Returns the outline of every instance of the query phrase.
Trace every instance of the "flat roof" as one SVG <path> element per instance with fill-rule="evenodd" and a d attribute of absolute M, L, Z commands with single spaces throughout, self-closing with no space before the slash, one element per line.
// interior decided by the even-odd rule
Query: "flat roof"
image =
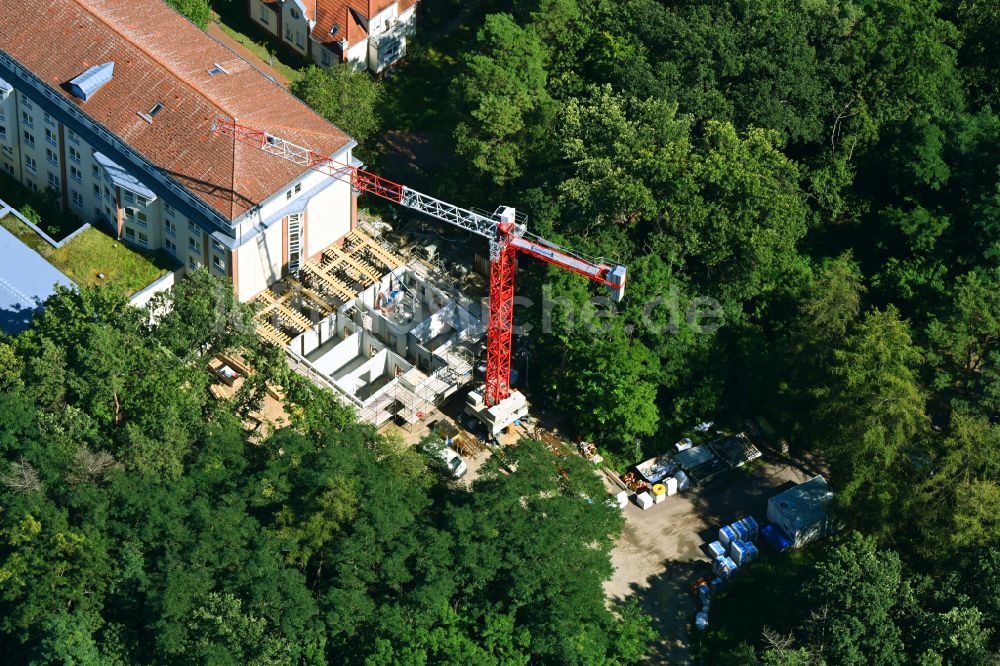
<path fill-rule="evenodd" d="M 5 228 L 0 227 L 0 256 L 3 260 L 0 270 L 0 329 L 11 335 L 19 333 L 29 327 L 35 314 L 40 311 L 45 300 L 54 293 L 54 285 L 58 283 L 70 287 L 74 286 L 73 282 L 36 252 L 20 241 Z M 0 218 L 4 217 L 5 210 L 0 208 Z"/>
<path fill-rule="evenodd" d="M 771 498 L 768 502 L 772 504 L 786 517 L 794 532 L 814 524 L 826 518 L 828 509 L 833 500 L 833 493 L 823 476 L 818 475 Z"/>

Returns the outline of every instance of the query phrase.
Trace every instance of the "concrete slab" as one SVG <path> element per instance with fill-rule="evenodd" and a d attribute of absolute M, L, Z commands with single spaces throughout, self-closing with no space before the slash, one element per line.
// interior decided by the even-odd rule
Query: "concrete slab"
<path fill-rule="evenodd" d="M 29 327 L 34 316 L 42 307 L 45 300 L 53 293 L 55 283 L 70 287 L 75 284 L 61 272 L 4 228 L 0 227 L 0 298 L 0 329 L 11 335 L 19 333 Z M 5 217 L 7 208 L 0 211 L 0 218 Z"/>

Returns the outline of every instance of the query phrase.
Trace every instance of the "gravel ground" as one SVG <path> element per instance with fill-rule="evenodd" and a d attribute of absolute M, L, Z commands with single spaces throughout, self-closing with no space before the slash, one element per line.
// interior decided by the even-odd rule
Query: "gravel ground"
<path fill-rule="evenodd" d="M 611 554 L 616 573 L 604 586 L 609 597 L 619 600 L 636 600 L 653 618 L 653 628 L 660 634 L 648 658 L 649 664 L 691 664 L 688 648 L 696 606 L 690 591 L 690 582 L 711 571 L 704 545 L 717 538 L 718 527 L 749 514 L 762 523 L 765 516 L 767 499 L 785 489 L 810 478 L 817 472 L 785 463 L 757 462 L 748 470 L 742 470 L 706 489 L 690 489 L 644 511 L 631 502 L 625 510 L 626 526 L 617 546 Z"/>

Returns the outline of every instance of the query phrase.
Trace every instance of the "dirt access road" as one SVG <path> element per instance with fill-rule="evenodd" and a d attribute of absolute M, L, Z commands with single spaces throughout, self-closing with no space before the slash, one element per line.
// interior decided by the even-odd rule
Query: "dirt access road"
<path fill-rule="evenodd" d="M 718 538 L 718 527 L 750 514 L 763 523 L 768 498 L 821 472 L 784 463 L 758 462 L 748 471 L 740 470 L 708 489 L 690 489 L 644 511 L 632 503 L 625 509 L 626 527 L 611 557 L 616 573 L 604 586 L 609 597 L 618 600 L 637 600 L 642 608 L 653 617 L 653 627 L 659 635 L 647 659 L 650 664 L 691 664 L 688 648 L 697 604 L 689 593 L 692 580 L 711 572 L 704 545 Z"/>

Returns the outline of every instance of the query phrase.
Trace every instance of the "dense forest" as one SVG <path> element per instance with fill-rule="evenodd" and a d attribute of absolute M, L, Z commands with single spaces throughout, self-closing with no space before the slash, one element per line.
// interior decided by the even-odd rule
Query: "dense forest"
<path fill-rule="evenodd" d="M 385 125 L 427 132 L 455 163 L 432 181 L 443 194 L 488 208 L 507 203 L 527 212 L 532 230 L 594 255 L 612 257 L 629 265 L 632 280 L 619 312 L 609 315 L 607 303 L 587 304 L 598 291 L 562 271 L 523 261 L 519 289 L 540 303 L 543 289 L 573 302 L 574 320 L 555 316 L 553 331 L 530 336 L 533 396 L 570 415 L 582 435 L 598 440 L 612 459 L 627 464 L 659 452 L 697 418 L 730 420 L 763 413 L 790 437 L 793 455 L 827 460 L 846 530 L 839 544 L 811 552 L 809 562 L 776 574 L 801 581 L 801 588 L 779 602 L 795 612 L 756 613 L 757 639 L 742 649 L 718 631 L 705 658 L 778 663 L 980 663 L 1000 647 L 1000 342 L 1000 121 L 993 108 L 1000 103 L 1000 5 L 972 0 L 725 0 L 718 2 L 650 0 L 517 0 L 489 5 L 473 40 L 435 71 L 452 104 L 423 115 L 407 112 L 406 70 L 388 84 Z M 699 326 L 685 315 L 709 301 L 722 311 L 714 327 Z M 429 26 L 452 19 L 447 3 L 426 3 Z M 447 60 L 447 46 L 439 44 L 414 60 Z M 519 315 L 538 324 L 536 309 Z"/>
<path fill-rule="evenodd" d="M 972 0 L 480 0 L 421 0 L 421 29 L 405 65 L 388 81 L 308 69 L 292 90 L 365 141 L 358 152 L 387 176 L 395 176 L 399 158 L 380 136 L 401 131 L 426 140 L 429 167 L 414 169 L 412 184 L 444 198 L 489 209 L 505 203 L 527 213 L 532 231 L 630 267 L 628 295 L 614 313 L 583 280 L 529 261 L 520 265 L 520 294 L 560 302 L 546 332 L 539 307 L 518 311 L 535 331 L 517 346 L 536 404 L 563 413 L 617 465 L 660 452 L 697 418 L 731 421 L 762 413 L 790 438 L 792 455 L 825 460 L 846 528 L 840 536 L 743 578 L 719 607 L 747 596 L 761 600 L 742 633 L 710 629 L 697 655 L 706 662 L 780 664 L 987 664 L 1000 650 L 1000 119 L 1000 5 Z M 636 607 L 608 605 L 601 588 L 622 518 L 595 498 L 605 492 L 591 474 L 571 466 L 565 476 L 529 441 L 517 448 L 515 475 L 492 466 L 469 492 L 427 473 L 425 459 L 372 431 L 285 368 L 278 353 L 253 341 L 245 310 L 204 274 L 184 283 L 167 298 L 173 309 L 155 322 L 105 290 L 57 293 L 32 330 L 0 346 L 0 645 L 13 663 L 281 663 L 628 664 L 640 660 L 650 636 L 648 620 Z M 293 423 L 259 441 L 240 424 L 264 387 L 253 383 L 230 404 L 209 398 L 205 363 L 216 351 L 238 347 L 287 394 Z"/>
<path fill-rule="evenodd" d="M 623 521 L 616 508 L 588 499 L 603 496 L 603 487 L 580 458 L 555 461 L 547 449 L 528 440 L 509 454 L 514 476 L 489 466 L 471 489 L 448 486 L 422 455 L 355 422 L 350 411 L 288 369 L 279 350 L 256 342 L 248 309 L 233 302 L 231 287 L 200 271 L 143 311 L 105 289 L 59 290 L 30 331 L 0 345 L 0 643 L 4 663 L 71 664 L 422 664 L 635 663 L 649 639 L 648 619 L 633 606 L 607 607 L 601 584 L 610 573 L 609 552 Z M 232 400 L 219 402 L 208 393 L 208 359 L 232 347 L 240 349 L 257 371 Z M 262 400 L 266 376 L 283 390 L 292 424 L 267 434 L 245 429 L 244 418 Z M 151 324 L 150 313 L 171 310 Z"/>

